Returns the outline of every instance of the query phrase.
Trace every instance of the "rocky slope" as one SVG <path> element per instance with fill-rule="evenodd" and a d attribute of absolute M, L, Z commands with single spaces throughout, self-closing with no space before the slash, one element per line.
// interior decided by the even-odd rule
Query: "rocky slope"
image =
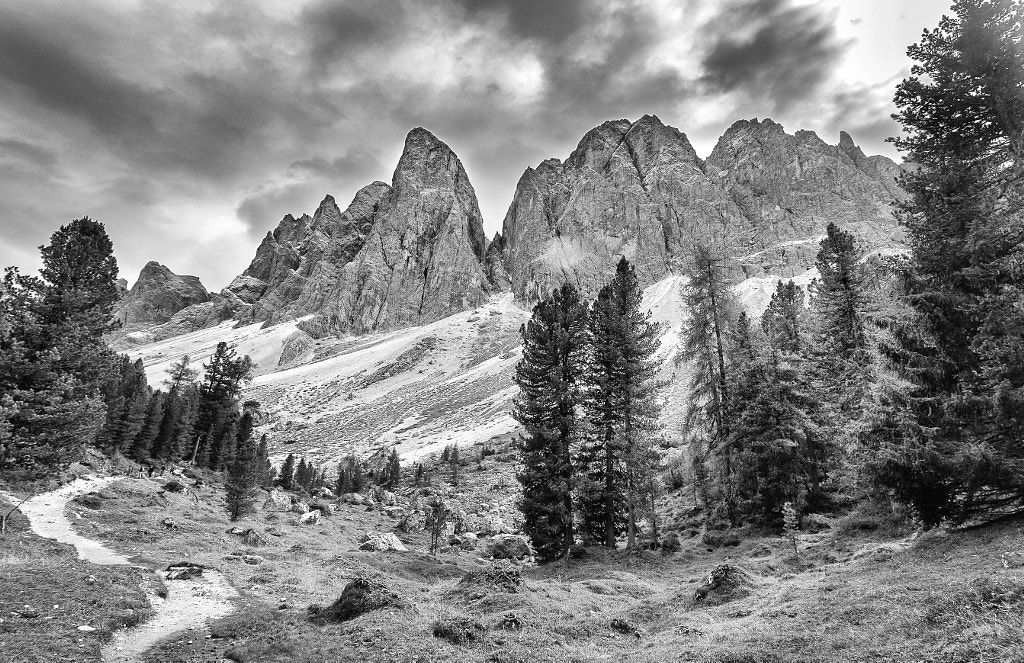
<path fill-rule="evenodd" d="M 209 301 L 211 296 L 198 277 L 187 275 L 177 275 L 164 265 L 151 261 L 144 266 L 132 288 L 126 291 L 116 305 L 113 318 L 124 327 L 149 323 L 160 324 L 168 322 L 174 314 L 189 306 Z"/>
<path fill-rule="evenodd" d="M 634 261 L 645 285 L 675 271 L 696 242 L 707 244 L 736 259 L 738 278 L 771 274 L 788 277 L 807 270 L 813 263 L 818 241 L 831 220 L 860 237 L 864 250 L 900 244 L 890 202 L 900 194 L 894 182 L 900 167 L 884 157 L 866 157 L 843 132 L 839 146 L 828 145 L 812 132 L 800 131 L 791 136 L 771 120 L 738 121 L 725 133 L 706 162 L 697 157 L 685 134 L 648 115 L 634 122 L 621 120 L 605 123 L 587 133 L 565 163 L 553 158 L 525 171 L 504 221 L 501 239 L 501 257 L 516 296 L 529 301 L 567 279 L 591 293 L 609 277 L 620 254 Z"/>

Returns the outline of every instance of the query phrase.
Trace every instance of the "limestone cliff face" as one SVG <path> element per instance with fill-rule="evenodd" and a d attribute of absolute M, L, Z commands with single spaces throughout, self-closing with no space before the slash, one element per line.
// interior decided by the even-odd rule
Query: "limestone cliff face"
<path fill-rule="evenodd" d="M 484 303 L 493 287 L 485 273 L 483 263 L 487 246 L 475 192 L 459 159 L 446 144 L 421 127 L 409 132 L 391 187 L 384 193 L 373 215 L 365 240 L 351 260 L 318 277 L 322 294 L 316 298 L 301 297 L 287 315 L 295 317 L 304 310 L 318 315 L 303 326 L 313 334 L 342 331 L 363 332 L 426 322 Z"/>
<path fill-rule="evenodd" d="M 833 222 L 856 236 L 864 249 L 898 245 L 900 236 L 891 205 L 901 194 L 895 182 L 900 167 L 884 157 L 866 157 L 844 131 L 838 146 L 827 144 L 811 131 L 797 131 L 794 136 L 786 133 L 780 124 L 767 120 L 737 121 L 721 137 L 706 163 L 707 172 L 723 190 L 728 191 L 750 223 L 751 232 L 743 237 L 743 250 L 737 254 L 746 275 L 759 276 L 766 273 L 787 276 L 806 270 L 812 265 L 827 223 Z"/>
<path fill-rule="evenodd" d="M 493 287 L 484 264 L 488 245 L 476 196 L 462 165 L 450 147 L 420 127 L 409 133 L 391 185 L 376 181 L 360 190 L 343 213 L 328 195 L 313 216 L 285 217 L 276 230 L 265 237 L 249 267 L 227 287 L 227 291 L 249 306 L 239 314 L 241 320 L 274 322 L 314 315 L 302 325 L 311 333 L 364 332 L 430 321 L 483 303 Z"/>
<path fill-rule="evenodd" d="M 126 328 L 146 324 L 161 324 L 167 322 L 178 312 L 192 305 L 210 301 L 211 295 L 196 276 L 178 275 L 163 265 L 152 260 L 144 266 L 132 288 L 125 292 L 114 308 L 114 319 Z"/>
<path fill-rule="evenodd" d="M 737 260 L 738 270 L 749 276 L 770 273 L 787 276 L 810 268 L 817 250 L 817 240 L 830 220 L 856 233 L 868 247 L 892 244 L 895 228 L 890 201 L 899 194 L 894 179 L 900 168 L 884 157 L 866 157 L 845 133 L 838 147 L 826 144 L 810 131 L 790 135 L 770 120 L 737 122 L 724 135 L 705 164 L 697 156 L 685 135 L 651 115 L 632 122 L 622 120 L 605 123 L 587 133 L 565 163 L 552 158 L 523 173 L 503 224 L 501 256 L 516 296 L 530 301 L 567 279 L 591 295 L 609 277 L 620 254 L 634 262 L 644 284 L 653 283 L 678 267 L 696 243 L 706 244 Z"/>
<path fill-rule="evenodd" d="M 746 220 L 731 199 L 705 174 L 703 165 L 685 135 L 650 115 L 633 123 L 623 120 L 608 122 L 588 132 L 564 164 L 553 158 L 524 173 L 503 224 L 504 259 L 515 293 L 530 300 L 568 279 L 590 294 L 610 277 L 620 254 L 634 262 L 645 283 L 653 282 L 670 272 L 672 257 L 683 253 L 696 241 L 720 245 L 731 240 L 732 235 Z"/>

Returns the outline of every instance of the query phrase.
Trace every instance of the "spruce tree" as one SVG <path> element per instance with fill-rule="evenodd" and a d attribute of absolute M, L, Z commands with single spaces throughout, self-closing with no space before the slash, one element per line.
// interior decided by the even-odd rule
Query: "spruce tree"
<path fill-rule="evenodd" d="M 285 490 L 293 490 L 294 486 L 295 468 L 295 459 L 294 454 L 289 453 L 284 462 L 280 471 L 278 481 L 281 487 Z"/>
<path fill-rule="evenodd" d="M 231 521 L 235 521 L 255 511 L 255 502 L 256 490 L 258 485 L 261 462 L 255 443 L 250 437 L 239 444 L 237 452 L 228 467 L 228 475 L 226 483 L 226 507 Z"/>
<path fill-rule="evenodd" d="M 401 477 L 401 469 L 400 460 L 396 449 L 393 448 L 389 457 L 384 473 L 386 479 L 385 484 L 388 487 L 393 488 L 399 485 Z"/>
<path fill-rule="evenodd" d="M 200 399 L 195 431 L 201 436 L 200 443 L 195 451 L 197 463 L 215 469 L 220 469 L 230 460 L 235 442 L 235 435 L 230 431 L 237 426 L 236 415 L 239 397 L 244 383 L 252 379 L 254 364 L 248 356 L 239 357 L 235 349 L 224 342 L 219 342 L 209 363 L 203 365 L 205 373 L 199 388 Z"/>
<path fill-rule="evenodd" d="M 776 289 L 761 319 L 764 332 L 769 344 L 777 350 L 789 353 L 800 353 L 803 349 L 804 331 L 803 316 L 803 292 L 791 279 L 784 284 L 782 280 L 778 280 Z"/>
<path fill-rule="evenodd" d="M 118 293 L 114 281 L 118 272 L 111 244 L 102 225 L 87 218 L 70 222 L 52 235 L 50 244 L 41 248 L 43 266 L 38 277 L 21 276 L 13 268 L 6 272 L 0 294 L 0 386 L 6 440 L 0 465 L 32 477 L 40 477 L 61 468 L 80 454 L 82 445 L 95 442 L 105 422 L 105 400 L 118 361 L 102 341 Z"/>
<path fill-rule="evenodd" d="M 588 316 L 590 358 L 586 373 L 587 397 L 583 405 L 594 433 L 580 456 L 588 468 L 588 484 L 583 490 L 581 502 L 584 533 L 613 548 L 619 534 L 626 530 L 629 547 L 635 545 L 638 521 L 646 516 L 654 523 L 653 498 L 656 457 L 654 446 L 657 432 L 656 367 L 653 356 L 658 346 L 657 327 L 641 309 L 642 293 L 633 266 L 623 257 L 617 265 L 615 278 L 599 292 Z"/>
<path fill-rule="evenodd" d="M 864 276 L 857 262 L 858 256 L 853 235 L 839 229 L 834 223 L 829 223 L 826 230 L 826 237 L 821 241 L 815 264 L 819 274 L 812 286 L 811 305 L 815 315 L 817 324 L 815 344 L 821 355 L 828 357 L 831 363 L 836 366 L 851 362 L 862 363 L 866 345 L 864 324 L 866 301 L 864 290 Z"/>
<path fill-rule="evenodd" d="M 161 423 L 163 419 L 166 398 L 163 392 L 157 391 L 152 393 L 148 401 L 144 423 L 140 431 L 133 441 L 131 448 L 131 454 L 135 459 L 150 460 L 150 451 L 154 444 L 159 433 Z"/>
<path fill-rule="evenodd" d="M 878 394 L 863 438 L 878 482 L 914 507 L 926 525 L 988 518 L 1024 511 L 1024 420 L 1024 376 L 1021 369 L 1024 314 L 1021 310 L 1024 256 L 1024 58 L 1020 46 L 1021 4 L 1014 0 L 958 0 L 936 29 L 927 31 L 907 52 L 916 62 L 909 76 L 898 85 L 895 100 L 904 134 L 893 141 L 916 168 L 902 174 L 900 182 L 910 197 L 898 209 L 912 253 L 901 275 L 902 301 L 908 309 L 886 330 L 894 342 L 881 348 L 900 378 L 913 386 L 909 390 L 891 389 Z"/>
<path fill-rule="evenodd" d="M 571 284 L 567 283 L 534 306 L 531 320 L 522 327 L 523 355 L 515 370 L 514 380 L 521 390 L 513 403 L 513 416 L 527 430 L 519 445 L 523 467 L 517 477 L 523 489 L 519 505 L 524 517 L 523 529 L 530 536 L 541 562 L 565 556 L 574 543 L 574 498 L 575 484 L 573 456 L 579 443 L 580 423 L 577 416 L 582 374 L 586 367 L 587 307 Z"/>

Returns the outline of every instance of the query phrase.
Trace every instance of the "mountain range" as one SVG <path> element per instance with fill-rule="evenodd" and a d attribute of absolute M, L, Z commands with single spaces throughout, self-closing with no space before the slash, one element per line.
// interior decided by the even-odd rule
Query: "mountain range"
<path fill-rule="evenodd" d="M 330 457 L 376 445 L 402 445 L 404 455 L 423 453 L 442 444 L 480 442 L 516 428 L 509 414 L 513 368 L 520 354 L 518 328 L 528 317 L 532 301 L 566 280 L 590 296 L 609 279 L 620 255 L 632 261 L 646 289 L 644 302 L 660 325 L 665 430 L 684 407 L 687 366 L 678 359 L 683 271 L 694 244 L 706 244 L 730 259 L 738 300 L 757 316 L 767 303 L 776 280 L 791 277 L 805 287 L 813 278 L 818 244 L 829 221 L 854 234 L 864 256 L 903 250 L 902 236 L 894 217 L 899 166 L 883 156 L 867 157 L 844 131 L 834 146 L 807 130 L 789 134 L 772 120 L 738 121 L 727 130 L 706 160 L 699 159 L 684 133 L 649 115 L 635 121 L 611 120 L 587 132 L 566 160 L 549 159 L 523 172 L 499 234 L 487 239 L 474 190 L 461 161 L 447 145 L 422 127 L 410 131 L 391 183 L 373 182 L 360 189 L 343 211 L 328 194 L 313 215 L 285 216 L 260 244 L 250 265 L 221 292 L 208 293 L 194 276 L 179 276 L 157 263 L 149 263 L 116 307 L 114 346 L 144 360 L 152 383 L 179 356 L 206 357 L 218 341 L 227 340 L 257 361 L 257 376 L 246 395 L 264 404 L 267 428 L 294 450 Z"/>

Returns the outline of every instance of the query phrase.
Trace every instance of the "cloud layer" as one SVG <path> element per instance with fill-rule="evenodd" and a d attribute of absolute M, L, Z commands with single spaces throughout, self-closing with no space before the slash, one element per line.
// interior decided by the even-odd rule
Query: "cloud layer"
<path fill-rule="evenodd" d="M 550 156 L 565 157 L 586 130 L 603 121 L 654 113 L 686 132 L 702 154 L 735 119 L 771 116 L 793 130 L 807 126 L 834 142 L 840 128 L 850 130 L 874 153 L 894 126 L 886 117 L 896 69 L 851 87 L 838 73 L 858 43 L 838 15 L 838 0 L 808 4 L 801 0 L 611 0 L 443 0 L 426 4 L 412 0 L 314 0 L 298 3 L 196 0 L 167 7 L 152 1 L 67 3 L 9 2 L 0 7 L 0 210 L 4 235 L 0 263 L 34 269 L 38 247 L 62 223 L 86 214 L 105 222 L 115 244 L 123 275 L 131 281 L 145 262 L 155 258 L 180 273 L 195 273 L 216 290 L 245 267 L 259 238 L 285 214 L 311 212 L 328 192 L 343 206 L 358 188 L 375 179 L 389 181 L 407 130 L 424 125 L 450 144 L 463 160 L 479 196 L 489 233 L 498 229 L 522 169 Z M 901 54 L 907 43 L 893 43 L 893 54 Z"/>

